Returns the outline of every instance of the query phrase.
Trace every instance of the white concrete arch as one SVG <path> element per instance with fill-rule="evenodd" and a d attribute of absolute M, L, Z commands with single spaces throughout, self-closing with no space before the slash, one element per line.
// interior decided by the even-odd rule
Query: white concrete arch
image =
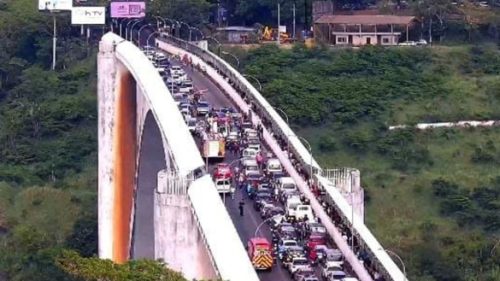
<path fill-rule="evenodd" d="M 108 33 L 102 37 L 98 56 L 99 148 L 99 190 L 98 195 L 99 257 L 122 263 L 133 257 L 162 259 L 174 269 L 183 272 L 186 278 L 211 279 L 219 277 L 225 280 L 259 280 L 225 208 L 217 194 L 214 184 L 207 176 L 196 178 L 205 174 L 203 161 L 195 143 L 173 99 L 157 71 L 143 53 L 133 44 L 112 33 Z M 217 214 L 216 220 L 205 216 L 206 208 Z M 146 239 L 134 245 L 137 237 Z M 194 187 L 188 194 L 188 185 Z M 213 232 L 218 226 L 220 234 Z M 143 224 L 137 223 L 139 219 L 144 219 Z M 173 178 L 169 172 L 176 171 Z"/>

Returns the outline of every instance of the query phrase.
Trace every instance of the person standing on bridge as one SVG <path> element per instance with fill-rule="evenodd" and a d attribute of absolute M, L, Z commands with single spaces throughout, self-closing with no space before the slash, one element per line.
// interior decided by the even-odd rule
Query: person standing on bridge
<path fill-rule="evenodd" d="M 238 206 L 239 210 L 240 216 L 244 216 L 244 206 L 245 204 L 242 199 L 239 203 L 239 208 Z"/>

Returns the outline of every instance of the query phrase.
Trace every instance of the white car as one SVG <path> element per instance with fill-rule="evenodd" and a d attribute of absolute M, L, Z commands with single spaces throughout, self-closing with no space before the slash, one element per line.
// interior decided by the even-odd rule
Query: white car
<path fill-rule="evenodd" d="M 302 269 L 309 268 L 310 266 L 308 259 L 305 257 L 296 257 L 292 259 L 292 260 L 288 265 L 288 270 L 291 275 L 300 269 Z"/>
<path fill-rule="evenodd" d="M 219 193 L 234 193 L 234 189 L 235 190 L 231 185 L 230 179 L 216 179 L 215 181 L 215 185 L 218 192 Z"/>
<path fill-rule="evenodd" d="M 297 220 L 307 217 L 309 222 L 311 222 L 315 221 L 314 216 L 312 209 L 310 205 L 305 205 L 301 204 L 296 206 L 292 209 L 288 209 L 288 216 L 293 217 Z"/>
<path fill-rule="evenodd" d="M 280 192 L 280 194 L 283 193 L 288 193 L 295 192 L 297 189 L 297 187 L 294 180 L 290 177 L 280 177 L 277 182 L 277 186 Z"/>
<path fill-rule="evenodd" d="M 171 75 L 181 75 L 181 73 L 184 73 L 183 69 L 178 65 L 173 65 L 172 67 L 171 65 L 170 71 Z"/>
<path fill-rule="evenodd" d="M 326 279 L 330 276 L 335 272 L 341 272 L 343 271 L 342 267 L 338 266 L 327 265 L 323 265 L 321 269 L 321 276 L 325 279 Z M 342 276 L 345 277 L 345 276 L 346 275 Z"/>

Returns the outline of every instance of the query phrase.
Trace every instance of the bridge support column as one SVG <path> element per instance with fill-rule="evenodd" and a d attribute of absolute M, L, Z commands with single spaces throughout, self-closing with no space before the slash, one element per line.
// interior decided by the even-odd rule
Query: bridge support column
<path fill-rule="evenodd" d="M 188 280 L 195 278 L 207 278 L 206 271 L 200 263 L 205 260 L 209 261 L 203 253 L 204 245 L 198 245 L 201 241 L 197 223 L 191 211 L 191 207 L 187 193 L 187 189 L 191 181 L 166 170 L 163 170 L 158 173 L 158 185 L 155 196 L 155 259 L 162 259 L 167 263 L 169 267 L 182 272 Z"/>

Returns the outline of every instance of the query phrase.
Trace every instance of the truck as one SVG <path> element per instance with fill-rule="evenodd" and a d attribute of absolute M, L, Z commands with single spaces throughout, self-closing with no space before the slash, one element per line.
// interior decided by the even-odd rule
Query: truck
<path fill-rule="evenodd" d="M 262 270 L 271 270 L 274 263 L 272 252 L 272 246 L 270 242 L 266 238 L 260 237 L 255 237 L 248 240 L 247 248 L 248 254 L 253 265 L 255 269 Z"/>
<path fill-rule="evenodd" d="M 225 154 L 225 140 L 223 136 L 217 133 L 205 133 L 203 137 L 203 145 L 202 150 L 204 159 L 205 158 L 224 158 Z"/>

